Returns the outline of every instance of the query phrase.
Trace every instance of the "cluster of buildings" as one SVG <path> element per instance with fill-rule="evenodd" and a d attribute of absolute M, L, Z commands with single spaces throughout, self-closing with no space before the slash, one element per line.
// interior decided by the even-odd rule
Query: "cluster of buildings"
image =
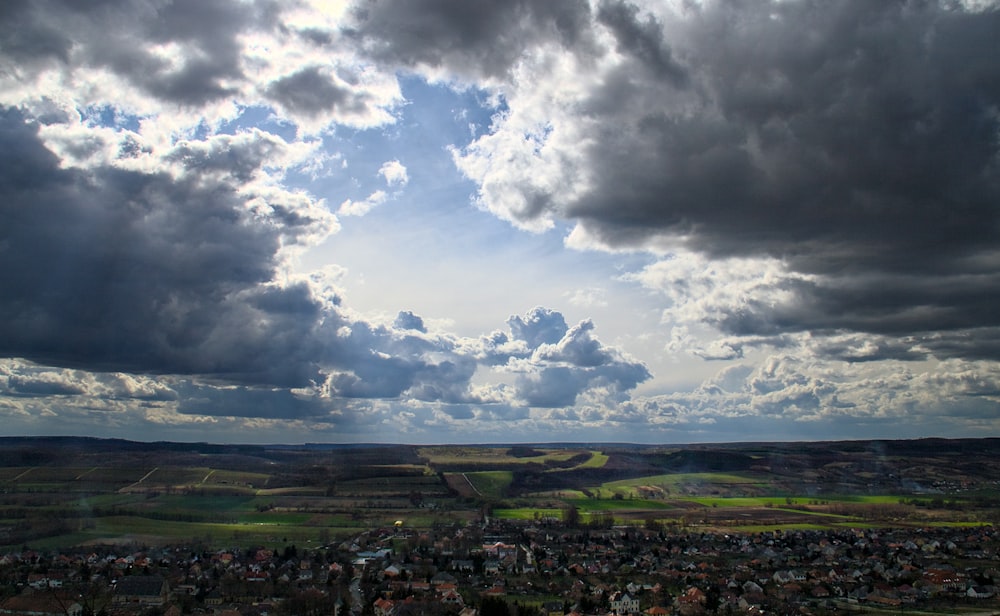
<path fill-rule="evenodd" d="M 496 521 L 480 525 L 417 531 L 396 527 L 366 531 L 343 543 L 301 553 L 291 545 L 281 550 L 251 548 L 211 551 L 181 547 L 118 551 L 110 549 L 42 553 L 25 550 L 0 556 L 0 616 L 211 613 L 221 616 L 267 616 L 271 614 L 386 616 L 441 614 L 460 616 L 495 616 L 498 604 L 517 616 L 562 616 L 837 613 L 868 607 L 900 609 L 962 604 L 997 610 L 1000 579 L 1000 536 L 994 527 L 764 532 L 753 534 L 672 532 L 646 527 L 568 528 L 555 522 L 522 524 Z"/>

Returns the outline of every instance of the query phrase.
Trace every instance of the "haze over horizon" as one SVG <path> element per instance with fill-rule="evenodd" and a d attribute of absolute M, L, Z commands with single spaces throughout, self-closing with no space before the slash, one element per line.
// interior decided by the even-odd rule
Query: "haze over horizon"
<path fill-rule="evenodd" d="M 986 0 L 892 1 L 361 0 L 275 2 L 271 0 L 14 0 L 0 4 L 0 407 L 4 435 L 67 435 L 228 443 L 378 442 L 383 443 L 597 442 L 662 443 L 1000 436 L 1000 2 Z"/>

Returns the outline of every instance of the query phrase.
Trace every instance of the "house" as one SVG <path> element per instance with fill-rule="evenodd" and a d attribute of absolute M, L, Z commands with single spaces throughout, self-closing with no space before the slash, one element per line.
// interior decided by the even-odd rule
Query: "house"
<path fill-rule="evenodd" d="M 611 611 L 617 614 L 631 614 L 639 611 L 639 600 L 626 592 L 614 592 L 609 599 Z"/>
<path fill-rule="evenodd" d="M 434 586 L 439 586 L 443 584 L 456 584 L 457 580 L 454 576 L 445 572 L 439 572 L 431 578 L 430 582 Z"/>
<path fill-rule="evenodd" d="M 516 558 L 517 554 L 517 546 L 513 544 L 507 544 L 500 542 L 495 542 L 495 543 L 481 546 L 484 553 L 490 557 L 502 560 L 506 558 L 512 557 Z"/>
<path fill-rule="evenodd" d="M 81 616 L 83 612 L 82 606 L 77 602 L 61 598 L 54 594 L 45 593 L 41 594 L 25 594 L 9 597 L 0 604 L 0 614 L 12 616 Z"/>
<path fill-rule="evenodd" d="M 382 573 L 384 577 L 389 578 L 395 578 L 399 576 L 401 572 L 401 570 L 396 564 L 392 564 L 383 569 Z"/>
<path fill-rule="evenodd" d="M 115 593 L 114 602 L 118 604 L 138 604 L 144 606 L 161 606 L 166 603 L 169 593 L 169 585 L 163 577 L 158 575 L 141 575 L 139 576 L 129 576 L 121 578 L 115 586 Z"/>
<path fill-rule="evenodd" d="M 707 600 L 705 593 L 697 587 L 689 587 L 682 595 L 678 596 L 676 600 L 679 605 L 692 605 L 696 604 L 700 605 L 704 605 Z"/>
<path fill-rule="evenodd" d="M 395 602 L 384 598 L 378 598 L 374 603 L 373 607 L 375 616 L 392 616 L 395 608 Z"/>
<path fill-rule="evenodd" d="M 541 608 L 541 616 L 563 616 L 564 612 L 563 602 L 557 601 L 544 602 Z"/>
<path fill-rule="evenodd" d="M 443 604 L 453 606 L 464 607 L 464 601 L 462 597 L 456 589 L 448 589 L 440 594 L 439 601 Z"/>
<path fill-rule="evenodd" d="M 223 598 L 221 592 L 219 588 L 214 588 L 206 595 L 204 599 L 204 603 L 209 606 L 220 606 L 223 602 Z"/>
<path fill-rule="evenodd" d="M 962 591 L 965 587 L 965 575 L 948 569 L 931 568 L 924 571 L 922 577 L 929 587 L 939 592 L 944 591 Z"/>
<path fill-rule="evenodd" d="M 256 583 L 261 583 L 266 582 L 269 578 L 268 573 L 257 567 L 252 567 L 246 571 L 244 578 L 247 582 Z"/>
<path fill-rule="evenodd" d="M 990 598 L 994 595 L 994 591 L 990 588 L 981 586 L 970 586 L 966 592 L 966 596 L 977 599 L 986 599 Z"/>

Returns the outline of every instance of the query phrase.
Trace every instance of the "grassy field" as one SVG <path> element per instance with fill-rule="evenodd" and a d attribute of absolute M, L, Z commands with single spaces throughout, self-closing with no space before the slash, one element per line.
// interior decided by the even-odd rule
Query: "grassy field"
<path fill-rule="evenodd" d="M 598 451 L 592 451 L 590 459 L 576 467 L 577 468 L 603 468 L 607 463 L 609 459 L 608 455 Z"/>
<path fill-rule="evenodd" d="M 477 467 L 488 466 L 517 466 L 536 464 L 545 466 L 557 463 L 566 463 L 576 456 L 586 454 L 591 456 L 581 466 L 592 464 L 602 466 L 608 460 L 603 454 L 580 450 L 568 449 L 550 449 L 540 448 L 531 450 L 538 455 L 513 455 L 511 447 L 476 447 L 445 446 L 441 447 L 423 447 L 418 450 L 418 454 L 434 467 L 446 467 L 461 466 L 473 470 Z"/>
<path fill-rule="evenodd" d="M 503 496 L 505 491 L 509 486 L 513 480 L 513 473 L 510 471 L 478 471 L 464 474 L 468 480 L 480 495 L 487 498 L 499 498 Z"/>
<path fill-rule="evenodd" d="M 880 526 L 977 526 L 1000 515 L 957 489 L 938 496 L 897 493 L 890 487 L 875 495 L 869 479 L 854 485 L 855 493 L 815 495 L 830 485 L 840 485 L 864 460 L 860 454 L 845 454 L 842 461 L 809 467 L 799 449 L 760 459 L 725 452 L 678 457 L 675 450 L 656 450 L 640 460 L 643 452 L 595 449 L 591 446 L 558 447 L 532 446 L 432 446 L 303 451 L 277 450 L 270 459 L 258 450 L 224 455 L 192 453 L 187 444 L 180 450 L 155 453 L 132 449 L 108 455 L 68 455 L 64 466 L 51 456 L 14 457 L 11 466 L 0 467 L 0 534 L 8 545 L 56 546 L 85 542 L 143 542 L 147 544 L 196 540 L 219 548 L 246 542 L 271 546 L 343 538 L 368 528 L 393 525 L 397 519 L 413 529 L 473 521 L 491 506 L 493 518 L 542 522 L 562 516 L 569 507 L 575 508 L 581 524 L 659 524 L 699 529 L 750 531 L 805 528 L 860 528 Z M 972 486 L 984 501 L 995 481 L 963 479 L 961 485 Z M 650 474 L 627 478 L 633 460 Z M 666 472 L 671 468 L 689 470 L 699 464 L 713 472 Z M 788 472 L 792 462 L 809 472 Z M 782 465 L 782 474 L 769 473 L 766 468 Z M 816 468 L 829 473 L 821 485 Z M 49 460 L 35 467 L 22 460 Z M 934 463 L 927 457 L 919 468 Z"/>
<path fill-rule="evenodd" d="M 714 492 L 728 491 L 734 488 L 743 489 L 767 484 L 761 477 L 734 473 L 672 473 L 610 482 L 602 484 L 599 489 L 629 497 L 656 498 L 667 498 L 681 494 L 708 495 Z"/>
<path fill-rule="evenodd" d="M 584 498 L 582 499 L 567 499 L 567 503 L 575 507 L 582 513 L 602 512 L 611 511 L 652 511 L 672 508 L 670 504 L 659 501 L 636 499 L 606 499 Z"/>
<path fill-rule="evenodd" d="M 835 503 L 873 505 L 895 505 L 903 501 L 903 497 L 890 495 L 849 495 L 843 496 L 831 495 L 820 498 L 799 496 L 793 497 L 685 497 L 684 500 L 705 506 L 716 507 L 746 507 L 817 506 Z"/>
<path fill-rule="evenodd" d="M 505 509 L 494 509 L 493 516 L 499 519 L 522 520 L 536 520 L 546 518 L 562 519 L 563 509 L 543 508 L 507 508 Z"/>

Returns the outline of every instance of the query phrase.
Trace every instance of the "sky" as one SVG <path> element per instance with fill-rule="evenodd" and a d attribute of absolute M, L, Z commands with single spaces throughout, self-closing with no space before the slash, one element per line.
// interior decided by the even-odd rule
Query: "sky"
<path fill-rule="evenodd" d="M 617 442 L 665 443 L 1000 436 L 1000 4 L 984 0 L 356 0 L 5 0 L 0 12 L 0 433 L 233 443 L 413 443 Z"/>

